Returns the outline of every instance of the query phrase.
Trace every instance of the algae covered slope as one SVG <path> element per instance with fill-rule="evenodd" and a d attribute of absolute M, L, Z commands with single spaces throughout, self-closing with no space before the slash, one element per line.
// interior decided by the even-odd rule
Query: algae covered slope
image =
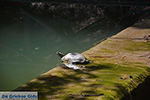
<path fill-rule="evenodd" d="M 39 100 L 119 100 L 127 95 L 140 84 L 150 75 L 150 41 L 143 38 L 150 34 L 150 19 L 145 19 L 145 20 L 134 25 L 126 29 L 114 36 L 106 40 L 92 48 L 88 50 L 83 53 L 88 59 L 93 62 L 84 66 L 86 66 L 84 69 L 80 70 L 67 69 L 62 65 L 53 69 L 48 72 L 43 74 L 18 88 L 14 91 L 39 91 Z"/>

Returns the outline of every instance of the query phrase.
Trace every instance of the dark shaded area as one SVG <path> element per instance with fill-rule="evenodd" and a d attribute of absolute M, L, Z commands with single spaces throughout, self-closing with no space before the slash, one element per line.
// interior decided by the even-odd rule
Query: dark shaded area
<path fill-rule="evenodd" d="M 149 4 L 148 0 L 60 0 L 62 1 L 58 0 L 43 0 L 45 1 L 41 0 L 5 0 L 6 1 L 21 2 L 49 2 L 62 3 L 66 3 L 70 4 L 70 3 L 85 4 L 90 4 L 101 5 L 110 6 L 108 5 L 115 6 L 136 6 L 134 5 L 139 6 L 146 6 L 150 5 L 150 2 Z M 0 0 L 3 1 L 4 1 L 4 0 Z"/>
<path fill-rule="evenodd" d="M 117 87 L 117 89 L 112 89 L 117 92 L 118 96 L 120 95 L 121 96 L 126 97 L 127 94 L 128 96 L 128 89 L 127 91 L 126 87 L 124 87 L 121 85 L 117 83 L 115 83 L 115 87 Z"/>
<path fill-rule="evenodd" d="M 148 22 L 145 21 L 145 23 L 139 25 L 139 24 L 132 25 L 134 26 L 132 27 L 143 29 L 149 29 L 150 28 L 150 24 L 149 26 Z M 146 19 L 150 19 L 150 18 L 146 18 Z M 144 18 L 143 21 L 145 20 Z"/>
<path fill-rule="evenodd" d="M 65 77 L 52 76 L 40 77 L 36 79 L 39 80 L 35 82 L 31 82 L 26 84 L 28 86 L 22 87 L 20 87 L 13 91 L 38 91 L 39 93 L 39 98 L 44 99 L 45 97 L 46 99 L 48 95 L 54 95 L 56 92 L 61 90 L 65 88 L 59 87 L 65 85 L 73 81 L 69 80 L 70 79 L 77 81 L 81 80 L 80 79 L 75 77 L 72 75 L 69 76 L 65 75 L 63 76 Z M 44 81 L 43 83 L 37 82 L 39 81 Z"/>
<path fill-rule="evenodd" d="M 15 8 L 18 7 L 18 12 L 20 8 L 24 8 L 30 12 L 35 14 L 35 16 L 46 16 L 50 18 L 63 18 L 75 23 L 73 26 L 71 26 L 74 31 L 77 32 L 83 31 L 88 32 L 86 31 L 95 32 L 101 28 L 103 33 L 103 29 L 111 30 L 112 28 L 116 29 L 119 27 L 125 28 L 131 25 L 136 22 L 141 15 L 143 15 L 143 13 L 147 13 L 148 11 L 147 9 L 143 10 L 143 9 L 147 7 L 141 6 L 142 7 L 130 6 L 125 7 L 121 6 L 117 6 L 113 7 L 109 6 L 97 5 L 79 4 L 69 4 L 61 3 L 63 4 L 58 4 L 54 2 L 30 2 L 26 3 L 22 2 L 15 2 L 1 1 L 0 6 L 2 11 L 4 7 L 14 6 Z M 12 17 L 13 14 L 9 15 Z M 103 24 L 104 22 L 108 24 Z"/>
<path fill-rule="evenodd" d="M 64 100 L 71 100 L 69 99 L 74 100 L 86 100 L 86 97 L 90 97 L 94 96 L 94 97 L 98 96 L 102 96 L 105 95 L 101 93 L 99 94 L 98 94 L 94 91 L 84 91 L 80 94 L 69 94 L 66 98 L 65 96 Z"/>
<path fill-rule="evenodd" d="M 104 69 L 112 69 L 113 67 L 112 66 L 104 65 L 93 65 L 95 66 L 86 67 L 86 71 L 94 71 Z"/>
<path fill-rule="evenodd" d="M 141 23 L 139 25 L 138 23 L 132 26 L 133 27 L 142 29 L 146 29 L 150 28 L 150 27 L 149 23 L 148 25 L 149 21 L 144 21 L 146 20 L 150 20 L 150 7 L 146 7 L 140 12 L 142 12 L 142 16 L 139 16 L 138 20 L 139 19 L 138 21 Z"/>
<path fill-rule="evenodd" d="M 143 83 L 141 84 L 135 89 L 131 92 L 132 93 L 127 95 L 121 100 L 149 100 L 150 96 L 149 98 L 150 94 L 150 77 L 147 77 Z"/>

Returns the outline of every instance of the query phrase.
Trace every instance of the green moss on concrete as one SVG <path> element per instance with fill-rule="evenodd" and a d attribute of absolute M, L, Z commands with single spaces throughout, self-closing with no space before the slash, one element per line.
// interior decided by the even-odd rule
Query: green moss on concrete
<path fill-rule="evenodd" d="M 41 91 L 39 92 L 40 98 L 40 100 L 49 100 L 49 94 L 52 98 L 66 100 L 80 100 L 78 99 L 92 100 L 95 98 L 100 98 L 103 100 L 119 100 L 126 94 L 130 91 L 137 87 L 138 84 L 142 82 L 144 78 L 142 77 L 146 77 L 149 73 L 150 69 L 149 69 L 145 66 L 135 66 L 134 64 L 124 65 L 119 65 L 111 63 L 93 63 L 86 65 L 86 68 L 81 70 L 77 70 L 67 69 L 60 68 L 59 71 L 53 72 L 48 75 L 44 75 L 40 77 L 34 82 L 27 83 L 25 87 L 21 87 L 16 90 L 28 90 Z M 84 95 L 93 95 L 96 94 L 105 94 L 101 96 L 91 96 L 87 97 Z M 133 77 L 133 79 L 128 77 L 131 76 Z M 39 82 L 41 81 L 45 81 L 43 83 Z M 124 78 L 122 79 L 119 78 Z"/>
<path fill-rule="evenodd" d="M 137 42 L 134 41 L 130 42 L 130 45 L 126 47 L 125 46 L 125 50 L 132 51 L 141 51 L 139 50 L 146 51 L 150 51 L 150 41 L 141 42 Z"/>

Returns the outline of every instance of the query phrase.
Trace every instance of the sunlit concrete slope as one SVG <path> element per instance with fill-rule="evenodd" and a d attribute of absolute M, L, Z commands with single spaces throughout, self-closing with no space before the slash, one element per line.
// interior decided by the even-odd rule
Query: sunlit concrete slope
<path fill-rule="evenodd" d="M 16 89 L 18 91 L 39 91 L 39 100 L 121 100 L 124 96 L 128 96 L 128 94 L 146 79 L 150 74 L 150 42 L 149 38 L 150 32 L 150 19 L 146 18 L 141 21 L 113 36 L 98 44 L 92 48 L 88 50 L 83 53 L 88 59 L 92 61 L 92 63 L 85 65 L 86 67 L 79 70 L 68 69 L 61 65 L 45 73 L 25 84 L 21 86 Z"/>

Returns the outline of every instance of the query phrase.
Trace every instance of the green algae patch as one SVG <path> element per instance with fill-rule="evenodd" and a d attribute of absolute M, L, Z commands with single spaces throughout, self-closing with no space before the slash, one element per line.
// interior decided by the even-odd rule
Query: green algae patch
<path fill-rule="evenodd" d="M 130 42 L 130 45 L 126 47 L 125 46 L 125 50 L 132 51 L 140 51 L 141 50 L 146 51 L 150 51 L 150 41 L 141 42 L 137 42 L 134 41 Z"/>

